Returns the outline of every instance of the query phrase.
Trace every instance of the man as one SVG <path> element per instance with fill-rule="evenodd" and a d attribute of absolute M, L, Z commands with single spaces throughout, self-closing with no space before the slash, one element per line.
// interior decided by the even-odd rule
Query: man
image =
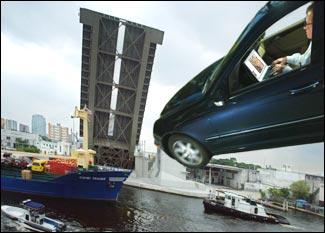
<path fill-rule="evenodd" d="M 306 65 L 310 63 L 311 51 L 312 41 L 311 43 L 312 38 L 312 34 L 313 14 L 313 4 L 312 4 L 307 8 L 306 15 L 306 20 L 304 28 L 307 37 L 310 42 L 310 43 L 307 49 L 304 54 L 296 53 L 290 56 L 279 58 L 272 62 L 272 67 L 273 65 L 272 71 L 276 73 L 286 72 L 292 70 L 287 64 L 302 66 Z"/>

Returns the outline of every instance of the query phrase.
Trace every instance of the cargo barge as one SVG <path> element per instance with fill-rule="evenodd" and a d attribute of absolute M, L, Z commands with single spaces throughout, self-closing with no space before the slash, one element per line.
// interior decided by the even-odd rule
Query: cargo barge
<path fill-rule="evenodd" d="M 49 160 L 36 160 L 34 159 L 29 169 L 12 166 L 3 159 L 1 161 L 1 191 L 5 191 L 28 194 L 59 198 L 75 199 L 98 200 L 109 201 L 116 200 L 124 182 L 130 174 L 131 170 L 102 166 L 98 166 L 94 164 L 94 157 L 96 153 L 94 150 L 88 149 L 88 122 L 90 110 L 86 108 L 79 110 L 76 106 L 75 111 L 75 117 L 83 120 L 84 143 L 82 149 L 74 150 L 71 155 L 65 159 Z"/>
<path fill-rule="evenodd" d="M 127 170 L 112 168 L 94 167 L 94 170 L 80 170 L 63 175 L 43 173 L 38 174 L 33 172 L 30 177 L 27 177 L 22 174 L 22 170 L 18 168 L 2 167 L 1 170 L 1 190 L 6 191 L 52 197 L 74 199 L 99 200 L 109 201 L 117 199 L 119 192 L 122 187 L 123 183 L 128 177 L 131 171 Z"/>

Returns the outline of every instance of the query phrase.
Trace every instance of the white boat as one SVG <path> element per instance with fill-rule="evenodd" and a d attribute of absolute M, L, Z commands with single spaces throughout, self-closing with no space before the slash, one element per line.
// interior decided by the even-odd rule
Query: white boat
<path fill-rule="evenodd" d="M 1 211 L 7 216 L 12 219 L 17 221 L 18 224 L 26 228 L 34 231 L 45 232 L 59 232 L 64 230 L 66 226 L 63 222 L 45 216 L 44 211 L 44 205 L 36 202 L 34 202 L 29 199 L 22 202 L 23 208 L 16 207 L 12 206 L 4 205 L 1 206 Z"/>
<path fill-rule="evenodd" d="M 212 211 L 214 212 L 241 218 L 243 219 L 256 221 L 269 223 L 280 224 L 290 224 L 287 219 L 279 215 L 271 213 L 266 212 L 265 208 L 261 205 L 255 202 L 255 201 L 243 196 L 229 192 L 227 192 L 216 190 L 216 192 L 210 194 L 208 198 L 203 200 L 204 207 L 207 212 Z"/>

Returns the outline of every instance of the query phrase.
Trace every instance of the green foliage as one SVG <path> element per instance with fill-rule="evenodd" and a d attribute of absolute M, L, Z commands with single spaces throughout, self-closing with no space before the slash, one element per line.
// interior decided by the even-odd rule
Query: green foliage
<path fill-rule="evenodd" d="M 275 188 L 269 188 L 268 191 L 269 195 L 270 193 L 270 198 L 271 200 L 281 202 L 282 199 L 280 195 L 280 190 Z"/>
<path fill-rule="evenodd" d="M 284 198 L 284 199 L 288 199 L 290 196 L 290 189 L 286 188 L 281 188 L 280 191 L 280 196 Z"/>
<path fill-rule="evenodd" d="M 285 199 L 289 199 L 290 197 L 290 190 L 286 188 L 276 189 L 278 188 L 270 188 L 267 190 L 270 195 L 270 199 L 277 202 L 281 202 Z"/>
<path fill-rule="evenodd" d="M 17 151 L 29 152 L 32 153 L 39 153 L 40 151 L 36 146 L 30 145 L 29 146 L 28 141 L 27 139 L 23 140 L 20 138 L 16 138 L 15 147 Z"/>
<path fill-rule="evenodd" d="M 259 168 L 261 168 L 261 166 L 253 164 L 248 164 L 241 162 L 237 162 L 237 159 L 235 158 L 232 158 L 228 159 L 212 159 L 211 162 L 212 164 L 216 164 L 230 166 L 246 169 L 250 169 L 255 170 Z"/>
<path fill-rule="evenodd" d="M 42 140 L 50 142 L 51 142 L 53 141 L 46 136 L 41 136 Z"/>
<path fill-rule="evenodd" d="M 310 189 L 309 185 L 304 180 L 300 180 L 295 182 L 290 185 L 290 189 L 292 193 L 293 198 L 296 199 L 307 199 L 309 195 L 309 191 Z"/>
<path fill-rule="evenodd" d="M 19 151 L 34 153 L 40 153 L 40 151 L 37 147 L 33 146 L 28 146 L 30 147 L 24 146 L 26 147 L 17 147 L 16 150 Z"/>
<path fill-rule="evenodd" d="M 261 195 L 261 199 L 264 200 L 266 199 L 266 192 L 265 192 L 261 190 L 259 190 L 259 191 Z"/>
<path fill-rule="evenodd" d="M 20 138 L 16 138 L 16 142 L 15 140 L 16 145 L 19 145 L 17 146 L 22 145 L 28 145 L 28 140 L 26 139 L 24 140 Z"/>

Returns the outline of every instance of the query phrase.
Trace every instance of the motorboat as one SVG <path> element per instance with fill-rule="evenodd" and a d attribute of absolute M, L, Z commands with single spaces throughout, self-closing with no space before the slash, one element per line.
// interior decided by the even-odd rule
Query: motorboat
<path fill-rule="evenodd" d="M 278 224 L 290 224 L 286 218 L 276 214 L 266 212 L 264 206 L 251 199 L 234 193 L 216 190 L 215 192 L 211 192 L 208 198 L 203 200 L 203 204 L 206 212 L 214 212 L 241 218 L 246 220 L 250 220 L 269 223 Z"/>
<path fill-rule="evenodd" d="M 20 225 L 30 230 L 41 232 L 60 232 L 65 230 L 66 226 L 63 222 L 45 216 L 44 209 L 44 205 L 28 199 L 22 202 L 23 208 L 16 207 L 7 205 L 2 205 L 1 210 L 5 215 L 14 220 Z"/>

